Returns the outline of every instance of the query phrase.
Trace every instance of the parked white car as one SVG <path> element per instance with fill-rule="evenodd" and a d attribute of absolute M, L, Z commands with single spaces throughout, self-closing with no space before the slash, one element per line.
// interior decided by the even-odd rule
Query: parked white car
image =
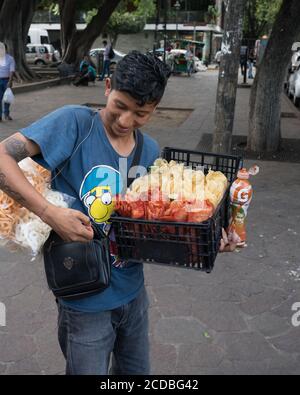
<path fill-rule="evenodd" d="M 46 65 L 53 63 L 54 63 L 60 60 L 60 55 L 58 51 L 54 49 L 54 47 L 50 44 L 27 44 L 26 49 L 26 59 L 29 64 L 33 64 L 41 66 Z"/>
<path fill-rule="evenodd" d="M 110 65 L 111 71 L 112 72 L 116 66 L 116 64 L 126 56 L 126 54 L 113 48 L 115 55 L 115 56 L 111 61 Z M 97 64 L 97 57 L 99 53 L 104 54 L 104 52 L 105 48 L 95 48 L 90 50 L 90 56 L 92 61 L 93 61 L 96 67 Z"/>
<path fill-rule="evenodd" d="M 295 52 L 294 53 L 291 60 L 291 64 L 292 70 L 296 70 L 299 67 L 300 63 L 300 50 L 299 50 Z"/>
<path fill-rule="evenodd" d="M 288 96 L 292 99 L 296 107 L 300 107 L 300 64 L 297 69 L 298 70 L 292 71 L 291 71 L 287 86 L 287 92 Z"/>
<path fill-rule="evenodd" d="M 50 54 L 52 58 L 52 62 L 57 62 L 61 61 L 61 57 L 60 53 L 57 49 L 56 50 L 52 44 L 44 44 L 44 45 L 48 50 L 48 51 Z"/>

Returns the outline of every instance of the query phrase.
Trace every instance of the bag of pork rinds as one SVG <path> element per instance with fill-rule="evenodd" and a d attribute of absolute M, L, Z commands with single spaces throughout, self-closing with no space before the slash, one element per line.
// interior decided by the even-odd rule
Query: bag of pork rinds
<path fill-rule="evenodd" d="M 6 194 L 0 190 L 0 245 L 8 247 L 14 251 L 21 249 L 25 249 L 31 253 L 31 255 L 36 256 L 41 252 L 42 247 L 49 236 L 51 228 L 46 224 L 37 216 L 16 202 Z M 34 186 L 36 190 L 44 196 L 49 202 L 58 207 L 68 208 L 74 203 L 75 199 L 67 195 L 50 189 L 50 172 L 37 164 L 28 157 L 19 163 L 19 165 L 29 182 Z"/>

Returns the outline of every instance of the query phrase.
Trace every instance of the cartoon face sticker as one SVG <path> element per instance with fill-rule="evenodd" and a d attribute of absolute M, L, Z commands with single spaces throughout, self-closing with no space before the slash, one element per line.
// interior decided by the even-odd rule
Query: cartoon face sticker
<path fill-rule="evenodd" d="M 86 207 L 88 207 L 90 217 L 97 223 L 102 223 L 107 221 L 110 217 L 114 209 L 113 205 L 113 201 L 111 191 L 109 186 L 104 187 L 97 187 L 92 190 L 85 196 L 84 201 Z"/>
<path fill-rule="evenodd" d="M 86 176 L 82 184 L 80 191 L 80 196 L 84 204 L 88 209 L 89 215 L 94 222 L 98 224 L 106 223 L 109 219 L 114 209 L 113 198 L 114 196 L 122 191 L 123 186 L 122 179 L 119 172 L 108 166 L 97 166 L 90 171 Z"/>

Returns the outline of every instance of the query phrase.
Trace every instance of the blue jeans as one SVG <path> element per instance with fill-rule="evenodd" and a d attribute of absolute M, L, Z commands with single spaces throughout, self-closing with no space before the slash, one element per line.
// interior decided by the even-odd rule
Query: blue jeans
<path fill-rule="evenodd" d="M 109 78 L 110 74 L 110 60 L 105 60 L 104 62 L 102 74 L 100 77 L 101 80 L 103 80 L 106 74 Z"/>
<path fill-rule="evenodd" d="M 253 79 L 253 63 L 249 61 L 248 64 L 249 69 L 248 72 L 248 77 L 249 79 Z"/>
<path fill-rule="evenodd" d="M 59 316 L 58 317 L 58 333 L 59 343 L 66 360 L 66 375 L 105 375 L 109 374 L 110 358 L 112 354 L 112 374 L 121 375 L 132 375 L 136 374 L 149 375 L 150 368 L 149 355 L 148 326 L 148 310 L 149 304 L 147 294 L 144 286 L 139 294 L 134 300 L 127 304 L 113 310 L 96 313 L 89 313 L 76 311 L 58 303 Z"/>
<path fill-rule="evenodd" d="M 1 79 L 0 77 L 0 118 L 2 118 L 2 102 L 4 93 L 7 87 L 7 86 L 9 79 Z M 8 116 L 9 114 L 10 104 L 6 103 L 4 103 L 4 112 L 5 116 Z"/>

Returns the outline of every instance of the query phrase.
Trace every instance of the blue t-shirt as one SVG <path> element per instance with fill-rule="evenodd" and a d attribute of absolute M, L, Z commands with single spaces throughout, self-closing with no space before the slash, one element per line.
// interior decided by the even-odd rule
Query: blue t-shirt
<path fill-rule="evenodd" d="M 66 106 L 49 114 L 21 131 L 24 136 L 33 141 L 40 147 L 41 154 L 31 158 L 52 172 L 52 188 L 77 199 L 71 208 L 77 209 L 88 215 L 94 223 L 106 230 L 109 226 L 107 222 L 112 212 L 111 198 L 123 190 L 127 173 L 119 167 L 120 159 L 130 168 L 134 156 L 135 148 L 128 158 L 121 157 L 113 148 L 105 132 L 99 113 L 82 106 Z M 133 300 L 137 295 L 144 284 L 143 265 L 139 263 L 128 262 L 124 265 L 117 257 L 112 255 L 112 268 L 111 285 L 102 293 L 82 299 L 73 301 L 60 301 L 64 304 L 76 310 L 87 312 L 96 312 L 114 309 Z M 140 163 L 146 170 L 155 160 L 159 155 L 159 147 L 156 141 L 144 133 L 144 143 Z M 142 171 L 138 168 L 138 173 L 142 176 Z"/>

